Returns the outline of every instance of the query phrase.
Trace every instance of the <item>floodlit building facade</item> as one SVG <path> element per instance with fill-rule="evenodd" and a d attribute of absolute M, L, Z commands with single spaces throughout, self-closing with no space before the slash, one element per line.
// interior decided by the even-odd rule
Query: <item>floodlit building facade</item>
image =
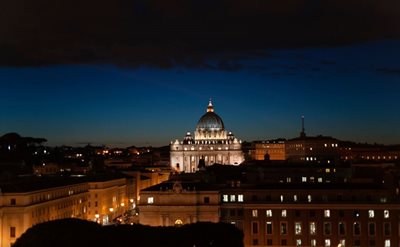
<path fill-rule="evenodd" d="M 207 112 L 201 117 L 197 124 L 194 134 L 188 131 L 183 141 L 176 140 L 170 143 L 170 162 L 171 166 L 175 171 L 182 172 L 195 172 L 203 167 L 211 165 L 215 163 L 223 164 L 238 165 L 244 161 L 244 156 L 241 147 L 241 141 L 236 138 L 232 133 L 225 130 L 225 127 L 222 118 L 215 113 L 213 105 L 210 99 L 207 109 Z"/>
<path fill-rule="evenodd" d="M 242 177 L 253 172 L 248 169 L 240 170 L 241 178 L 234 180 L 230 174 L 226 180 L 222 179 L 213 180 L 209 174 L 200 179 L 178 180 L 179 176 L 173 180 L 142 190 L 141 194 L 140 213 L 140 223 L 155 226 L 169 226 L 193 223 L 199 221 L 225 222 L 236 226 L 244 232 L 244 246 L 316 246 L 320 247 L 357 246 L 398 247 L 400 243 L 400 208 L 399 185 L 392 182 L 397 180 L 384 180 L 386 183 L 369 181 L 360 182 L 357 178 L 353 178 L 349 175 L 335 181 L 314 179 L 298 170 L 289 175 L 291 179 L 277 182 L 258 181 L 250 176 Z M 259 174 L 262 168 L 257 167 L 252 170 Z M 379 180 L 388 176 L 383 174 Z"/>
<path fill-rule="evenodd" d="M 53 220 L 68 218 L 76 218 L 94 221 L 102 224 L 106 224 L 110 223 L 112 219 L 124 213 L 130 205 L 126 193 L 126 178 L 104 178 L 88 180 L 59 178 L 55 179 L 36 178 L 33 180 L 27 180 L 20 182 L 15 182 L 8 184 L 0 184 L 1 191 L 0 194 L 0 247 L 10 247 L 16 240 L 21 235 L 29 228 L 37 224 Z"/>

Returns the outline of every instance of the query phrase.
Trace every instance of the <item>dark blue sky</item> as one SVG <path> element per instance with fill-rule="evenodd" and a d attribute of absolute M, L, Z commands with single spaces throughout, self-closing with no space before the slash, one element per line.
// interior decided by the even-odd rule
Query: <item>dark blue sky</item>
<path fill-rule="evenodd" d="M 10 132 L 17 132 L 24 136 L 47 137 L 49 145 L 103 144 L 112 146 L 147 145 L 159 146 L 168 144 L 172 140 L 182 138 L 186 131 L 193 131 L 198 120 L 205 111 L 209 97 L 213 99 L 216 112 L 223 118 L 226 128 L 234 133 L 238 138 L 248 141 L 263 139 L 296 137 L 300 132 L 300 116 L 305 114 L 307 135 L 329 135 L 340 139 L 361 142 L 375 142 L 389 144 L 400 143 L 400 100 L 400 41 L 383 40 L 335 47 L 267 49 L 263 50 L 267 55 L 234 59 L 222 65 L 211 57 L 206 62 L 207 66 L 196 66 L 176 65 L 167 67 L 149 66 L 130 67 L 102 63 L 59 65 L 48 65 L 25 67 L 0 67 L 0 135 Z"/>

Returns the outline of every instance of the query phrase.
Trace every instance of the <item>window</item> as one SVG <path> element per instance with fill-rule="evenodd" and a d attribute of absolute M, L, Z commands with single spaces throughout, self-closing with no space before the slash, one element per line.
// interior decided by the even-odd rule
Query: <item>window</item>
<path fill-rule="evenodd" d="M 16 205 L 16 199 L 14 198 L 13 197 L 10 201 L 10 205 Z"/>
<path fill-rule="evenodd" d="M 230 200 L 231 202 L 235 202 L 236 200 L 236 196 L 234 195 L 230 195 Z"/>
<path fill-rule="evenodd" d="M 376 245 L 375 239 L 374 241 L 373 239 L 369 241 L 369 246 L 372 247 Z"/>
<path fill-rule="evenodd" d="M 338 226 L 339 228 L 339 234 L 342 235 L 346 235 L 346 229 L 345 222 L 339 222 Z"/>
<path fill-rule="evenodd" d="M 16 227 L 11 226 L 10 229 L 10 236 L 11 238 L 15 238 L 16 236 Z"/>
<path fill-rule="evenodd" d="M 284 196 L 282 195 L 280 195 L 280 201 L 283 202 L 284 200 Z"/>
<path fill-rule="evenodd" d="M 300 217 L 301 213 L 300 214 L 300 210 L 295 210 L 295 215 L 296 217 Z"/>
<path fill-rule="evenodd" d="M 331 223 L 329 222 L 324 222 L 324 228 L 323 226 L 324 230 L 324 235 L 330 235 L 331 233 Z"/>
<path fill-rule="evenodd" d="M 340 241 L 339 239 L 339 246 L 341 247 L 345 247 L 346 246 L 345 241 L 345 239 L 341 239 Z"/>
<path fill-rule="evenodd" d="M 316 239 L 311 239 L 311 243 L 309 244 L 313 247 L 316 247 L 317 245 Z"/>
<path fill-rule="evenodd" d="M 293 197 L 293 201 L 296 202 L 297 202 L 298 198 L 297 199 L 297 195 L 294 195 Z"/>
<path fill-rule="evenodd" d="M 344 210 L 339 210 L 339 215 L 340 217 L 344 217 L 345 215 Z"/>
<path fill-rule="evenodd" d="M 258 210 L 257 209 L 253 209 L 252 212 L 252 217 L 258 217 Z"/>
<path fill-rule="evenodd" d="M 309 213 L 310 217 L 315 217 L 315 210 L 310 210 Z"/>
<path fill-rule="evenodd" d="M 295 235 L 301 235 L 302 233 L 302 227 L 301 222 L 295 222 Z"/>
<path fill-rule="evenodd" d="M 266 210 L 266 216 L 268 217 L 272 217 L 272 210 Z"/>
<path fill-rule="evenodd" d="M 310 221 L 309 226 L 310 235 L 316 235 L 316 223 L 315 222 L 311 222 Z"/>
<path fill-rule="evenodd" d="M 239 196 L 238 194 L 238 202 L 243 202 L 244 201 L 244 197 L 241 193 Z"/>
<path fill-rule="evenodd" d="M 281 213 L 281 217 L 287 217 L 287 210 L 282 210 Z"/>
<path fill-rule="evenodd" d="M 374 236 L 375 234 L 375 224 L 374 222 L 370 222 L 368 225 L 369 233 L 370 236 Z"/>
<path fill-rule="evenodd" d="M 302 182 L 307 182 L 307 177 L 302 177 Z"/>
<path fill-rule="evenodd" d="M 258 234 L 259 230 L 258 232 L 258 222 L 254 222 L 256 221 L 252 222 L 252 234 Z"/>
<path fill-rule="evenodd" d="M 281 242 L 281 243 L 282 246 L 286 246 L 287 244 L 287 240 L 286 239 L 282 239 Z"/>
<path fill-rule="evenodd" d="M 325 239 L 325 247 L 330 247 L 331 245 L 331 240 L 329 239 Z"/>
<path fill-rule="evenodd" d="M 287 222 L 281 222 L 280 227 L 280 234 L 282 235 L 286 235 L 287 233 Z"/>
<path fill-rule="evenodd" d="M 301 246 L 302 241 L 300 240 L 302 239 L 297 239 L 296 242 L 296 246 Z"/>
<path fill-rule="evenodd" d="M 324 210 L 324 216 L 325 218 L 329 218 L 330 216 L 330 210 Z"/>
<path fill-rule="evenodd" d="M 360 216 L 360 215 L 359 211 L 354 211 L 354 216 L 355 218 L 359 218 Z"/>
<path fill-rule="evenodd" d="M 310 195 L 307 196 L 308 202 L 312 202 L 312 196 Z"/>
<path fill-rule="evenodd" d="M 228 202 L 228 195 L 223 195 L 222 199 L 224 203 L 225 202 Z"/>
<path fill-rule="evenodd" d="M 385 222 L 384 225 L 384 235 L 386 236 L 390 236 L 391 234 L 391 224 L 389 222 Z"/>
<path fill-rule="evenodd" d="M 356 239 L 358 240 L 354 240 L 354 245 L 355 247 L 359 247 L 360 245 L 360 240 Z"/>
<path fill-rule="evenodd" d="M 384 218 L 389 218 L 389 210 L 384 210 Z"/>
<path fill-rule="evenodd" d="M 153 204 L 154 202 L 154 197 L 148 197 L 147 202 L 149 204 Z"/>
<path fill-rule="evenodd" d="M 368 217 L 370 218 L 374 218 L 375 214 L 374 215 L 374 210 L 369 210 L 368 213 Z"/>
<path fill-rule="evenodd" d="M 272 246 L 273 244 L 273 240 L 271 239 L 267 239 L 266 245 L 268 246 Z"/>
<path fill-rule="evenodd" d="M 253 245 L 258 245 L 258 239 L 253 239 Z"/>
<path fill-rule="evenodd" d="M 210 202 L 210 198 L 208 197 L 204 197 L 204 203 L 207 204 Z"/>
<path fill-rule="evenodd" d="M 384 245 L 384 247 L 391 247 L 391 244 L 390 239 L 386 239 Z"/>
<path fill-rule="evenodd" d="M 354 222 L 353 227 L 353 234 L 357 236 L 360 235 L 361 231 L 361 227 L 359 222 Z"/>
<path fill-rule="evenodd" d="M 273 233 L 272 230 L 272 222 L 268 221 L 270 222 L 266 222 L 266 233 L 267 235 L 271 235 Z"/>

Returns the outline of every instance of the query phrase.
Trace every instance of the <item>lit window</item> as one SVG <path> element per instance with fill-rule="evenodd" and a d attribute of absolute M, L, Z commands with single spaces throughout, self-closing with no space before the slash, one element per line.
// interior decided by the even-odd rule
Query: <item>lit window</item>
<path fill-rule="evenodd" d="M 230 195 L 230 200 L 231 202 L 235 202 L 236 200 L 236 196 L 234 195 Z"/>
<path fill-rule="evenodd" d="M 254 209 L 252 211 L 252 217 L 258 217 L 258 210 Z"/>
<path fill-rule="evenodd" d="M 284 196 L 282 194 L 280 197 L 280 201 L 283 202 L 284 198 Z"/>
<path fill-rule="evenodd" d="M 223 195 L 223 202 L 228 202 L 228 195 Z"/>
<path fill-rule="evenodd" d="M 391 246 L 391 242 L 390 239 L 386 239 L 385 242 L 385 243 L 384 247 L 390 247 Z"/>
<path fill-rule="evenodd" d="M 384 210 L 384 218 L 389 218 L 389 210 Z"/>
<path fill-rule="evenodd" d="M 297 195 L 294 195 L 293 197 L 293 201 L 296 202 L 297 202 Z"/>
<path fill-rule="evenodd" d="M 330 173 L 330 168 L 326 168 L 325 171 L 326 173 Z"/>
<path fill-rule="evenodd" d="M 324 210 L 324 216 L 325 218 L 329 218 L 330 216 L 330 210 Z"/>
<path fill-rule="evenodd" d="M 148 197 L 147 202 L 149 204 L 153 204 L 154 202 L 154 197 Z"/>
<path fill-rule="evenodd" d="M 331 245 L 331 240 L 329 239 L 325 239 L 325 247 L 330 247 Z"/>
<path fill-rule="evenodd" d="M 302 182 L 307 182 L 307 177 L 302 177 Z"/>
<path fill-rule="evenodd" d="M 297 239 L 296 242 L 296 246 L 301 246 L 301 239 Z"/>
<path fill-rule="evenodd" d="M 311 246 L 313 247 L 317 246 L 316 241 L 316 239 L 311 239 Z"/>
<path fill-rule="evenodd" d="M 327 144 L 324 144 L 325 147 L 327 147 Z"/>
<path fill-rule="evenodd" d="M 295 234 L 297 235 L 301 235 L 302 233 L 302 229 L 301 222 L 295 222 Z"/>
<path fill-rule="evenodd" d="M 266 210 L 266 216 L 268 217 L 272 217 L 272 210 Z"/>
<path fill-rule="evenodd" d="M 314 222 L 310 222 L 309 225 L 310 235 L 315 235 L 316 233 L 316 223 Z"/>
<path fill-rule="evenodd" d="M 282 210 L 281 213 L 281 217 L 287 217 L 287 210 Z"/>
<path fill-rule="evenodd" d="M 369 210 L 368 213 L 369 218 L 374 218 L 374 210 Z"/>
<path fill-rule="evenodd" d="M 309 195 L 308 195 L 307 199 L 308 197 L 308 202 L 311 202 L 312 201 L 312 197 L 313 196 Z"/>
<path fill-rule="evenodd" d="M 244 197 L 241 193 L 239 196 L 238 194 L 238 202 L 243 202 L 244 201 Z"/>
<path fill-rule="evenodd" d="M 339 245 L 337 246 L 341 247 L 345 247 L 345 239 L 341 239 L 339 242 Z"/>

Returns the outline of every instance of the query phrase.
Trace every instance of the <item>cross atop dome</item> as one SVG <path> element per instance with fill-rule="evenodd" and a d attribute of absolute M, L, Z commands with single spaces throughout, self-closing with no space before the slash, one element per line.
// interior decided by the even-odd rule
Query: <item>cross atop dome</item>
<path fill-rule="evenodd" d="M 214 112 L 214 110 L 211 98 L 210 97 L 209 103 L 207 108 L 207 112 Z"/>

